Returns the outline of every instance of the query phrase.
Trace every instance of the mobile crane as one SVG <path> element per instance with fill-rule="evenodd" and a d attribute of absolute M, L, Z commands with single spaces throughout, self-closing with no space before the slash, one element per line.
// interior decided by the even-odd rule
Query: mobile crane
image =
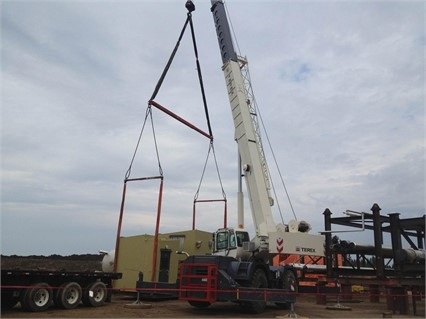
<path fill-rule="evenodd" d="M 238 229 L 220 229 L 214 234 L 215 243 L 214 250 L 216 254 L 230 255 L 243 260 L 262 260 L 268 264 L 270 257 L 279 253 L 304 255 L 323 256 L 323 236 L 307 234 L 311 227 L 305 222 L 298 222 L 293 220 L 286 226 L 282 224 L 276 224 L 273 219 L 271 207 L 275 202 L 270 194 L 270 188 L 269 173 L 260 135 L 255 106 L 251 86 L 246 59 L 238 56 L 234 49 L 223 1 L 219 0 L 212 0 L 212 9 L 223 64 L 222 69 L 224 73 L 235 130 L 235 139 L 237 143 L 240 156 L 240 165 L 246 184 L 256 235 L 252 241 L 247 242 L 248 234 L 243 228 L 243 197 L 240 186 L 238 197 Z"/>
<path fill-rule="evenodd" d="M 255 109 L 251 106 L 251 85 L 248 78 L 244 76 L 247 65 L 247 60 L 238 56 L 234 49 L 223 0 L 211 0 L 213 15 L 223 64 L 222 69 L 224 73 L 235 129 L 235 138 L 240 156 L 240 166 L 245 179 L 256 235 L 251 241 L 247 231 L 243 227 L 243 198 L 240 180 L 238 196 L 238 228 L 222 228 L 213 233 L 212 254 L 190 256 L 180 264 L 179 278 L 175 285 L 171 284 L 143 282 L 143 276 L 137 281 L 137 290 L 148 292 L 150 288 L 175 290 L 179 299 L 186 300 L 194 307 L 206 307 L 217 301 L 232 301 L 238 303 L 250 312 L 259 313 L 263 311 L 267 302 L 272 302 L 281 307 L 287 307 L 295 302 L 295 292 L 297 288 L 296 273 L 291 265 L 272 266 L 272 258 L 278 254 L 288 254 L 324 256 L 324 236 L 308 234 L 310 227 L 307 223 L 292 221 L 287 225 L 275 224 L 272 214 L 273 199 L 270 195 L 269 175 L 258 128 Z M 185 7 L 195 10 L 192 2 L 188 0 Z"/>

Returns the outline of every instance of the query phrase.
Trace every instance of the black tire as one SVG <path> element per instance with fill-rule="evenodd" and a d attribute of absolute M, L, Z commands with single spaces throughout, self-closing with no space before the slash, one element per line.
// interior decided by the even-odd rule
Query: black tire
<path fill-rule="evenodd" d="M 206 301 L 198 301 L 188 300 L 188 303 L 192 306 L 198 308 L 205 308 L 210 306 L 211 304 L 210 302 Z"/>
<path fill-rule="evenodd" d="M 26 289 L 21 294 L 20 302 L 22 307 L 24 311 L 39 312 L 44 311 L 49 308 L 52 303 L 53 298 L 53 294 L 52 290 L 47 283 L 37 283 Z"/>
<path fill-rule="evenodd" d="M 83 304 L 87 305 L 88 306 L 97 307 L 101 306 L 105 303 L 108 294 L 106 285 L 102 282 L 101 281 L 97 281 L 90 284 L 85 288 L 83 294 L 82 298 Z"/>
<path fill-rule="evenodd" d="M 250 285 L 250 287 L 257 288 L 263 288 L 267 289 L 268 287 L 268 282 L 267 277 L 265 273 L 262 269 L 256 269 L 253 274 Z M 265 310 L 266 306 L 266 302 L 264 301 L 245 301 L 240 303 L 243 308 L 245 312 L 246 311 L 250 313 L 254 313 L 258 314 L 263 312 Z"/>
<path fill-rule="evenodd" d="M 75 308 L 80 304 L 82 297 L 82 288 L 78 283 L 74 282 L 68 282 L 60 286 L 56 293 L 55 298 L 55 305 L 64 309 L 71 309 Z"/>
<path fill-rule="evenodd" d="M 295 273 L 292 271 L 288 269 L 284 271 L 283 276 L 283 282 L 282 289 L 284 289 L 291 292 L 296 292 L 297 294 L 298 288 L 297 279 Z M 281 309 L 290 309 L 291 303 L 289 302 L 285 302 L 283 303 L 276 303 L 277 307 Z"/>
<path fill-rule="evenodd" d="M 19 296 L 15 296 L 14 294 L 14 290 L 12 289 L 5 289 L 1 291 L 1 309 L 4 310 L 12 309 L 18 302 L 19 300 Z"/>

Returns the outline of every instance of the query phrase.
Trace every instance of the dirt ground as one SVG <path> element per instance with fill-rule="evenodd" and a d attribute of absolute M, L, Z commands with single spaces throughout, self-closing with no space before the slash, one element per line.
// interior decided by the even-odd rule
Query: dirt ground
<path fill-rule="evenodd" d="M 101 264 L 103 256 L 96 254 L 87 254 L 83 255 L 59 256 L 60 255 L 43 256 L 5 256 L 1 255 L 1 269 L 9 269 L 34 270 L 38 269 L 49 270 L 87 271 L 98 271 L 102 270 Z"/>
<path fill-rule="evenodd" d="M 46 311 L 38 313 L 24 312 L 20 307 L 19 303 L 13 309 L 0 312 L 2 318 L 201 318 L 283 318 L 290 315 L 308 318 L 381 318 L 385 317 L 402 318 L 425 318 L 425 300 L 417 301 L 417 316 L 413 315 L 411 297 L 409 301 L 409 315 L 401 315 L 397 313 L 383 314 L 388 312 L 385 298 L 380 298 L 380 303 L 370 303 L 368 295 L 360 294 L 354 297 L 352 302 L 341 301 L 340 305 L 351 308 L 351 310 L 331 310 L 325 307 L 330 306 L 335 306 L 337 302 L 336 297 L 327 297 L 327 305 L 317 304 L 315 295 L 298 295 L 293 314 L 288 310 L 279 309 L 273 304 L 269 305 L 262 314 L 245 314 L 240 306 L 232 302 L 214 304 L 207 308 L 200 309 L 190 306 L 187 302 L 176 300 L 166 300 L 160 301 L 144 300 L 143 304 L 152 306 L 146 309 L 131 308 L 136 299 L 136 294 L 114 293 L 111 303 L 107 303 L 101 307 L 94 308 L 81 305 L 73 310 L 64 310 L 52 307 Z M 1 256 L 1 269 L 65 269 L 79 271 L 92 270 L 99 270 L 101 257 L 94 255 L 88 255 L 80 256 L 74 255 L 65 257 L 57 256 L 44 257 L 40 256 L 19 257 L 15 256 Z"/>
<path fill-rule="evenodd" d="M 81 306 L 71 310 L 64 310 L 51 307 L 46 312 L 36 313 L 23 312 L 20 308 L 19 304 L 12 309 L 1 313 L 1 318 L 201 318 L 282 318 L 291 315 L 290 310 L 279 309 L 274 304 L 268 305 L 264 313 L 258 314 L 250 314 L 244 313 L 238 305 L 230 302 L 224 303 L 216 303 L 207 308 L 200 309 L 192 307 L 186 302 L 177 300 L 155 301 L 143 301 L 143 305 L 149 305 L 152 307 L 146 309 L 138 308 L 140 309 L 129 308 L 128 305 L 132 306 L 136 299 L 136 294 L 131 295 L 114 294 L 112 302 L 96 308 Z M 412 307 L 410 307 L 411 315 L 402 315 L 389 313 L 386 306 L 386 301 L 384 298 L 378 303 L 371 303 L 366 295 L 351 302 L 341 302 L 340 305 L 346 307 L 350 307 L 352 310 L 330 310 L 325 307 L 330 306 L 335 306 L 337 300 L 332 298 L 327 299 L 327 305 L 317 305 L 315 296 L 309 295 L 298 296 L 297 302 L 294 307 L 294 315 L 307 318 L 380 318 L 392 316 L 394 318 L 425 318 L 425 313 L 424 300 L 417 302 L 417 316 L 412 315 Z"/>

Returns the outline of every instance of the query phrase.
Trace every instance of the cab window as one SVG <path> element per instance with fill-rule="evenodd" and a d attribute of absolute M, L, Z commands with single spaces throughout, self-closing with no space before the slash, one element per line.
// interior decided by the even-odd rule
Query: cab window
<path fill-rule="evenodd" d="M 217 234 L 216 240 L 217 242 L 217 250 L 226 249 L 228 248 L 228 233 L 226 232 L 220 232 L 218 233 Z"/>
<path fill-rule="evenodd" d="M 243 242 L 248 242 L 250 241 L 249 236 L 247 232 L 236 232 L 237 240 L 237 245 L 238 247 L 242 247 L 243 246 Z"/>

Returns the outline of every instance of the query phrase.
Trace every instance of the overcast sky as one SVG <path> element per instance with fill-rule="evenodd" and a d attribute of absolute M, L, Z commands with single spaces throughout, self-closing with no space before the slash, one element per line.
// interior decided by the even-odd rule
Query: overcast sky
<path fill-rule="evenodd" d="M 1 1 L 1 253 L 8 255 L 96 253 L 100 249 L 114 248 L 124 178 L 142 126 L 149 98 L 173 48 L 186 18 L 185 1 Z M 423 1 L 247 1 L 228 0 L 227 4 L 241 53 L 248 58 L 253 86 L 263 119 L 298 219 L 310 222 L 314 233 L 324 230 L 323 211 L 328 207 L 336 217 L 347 209 L 369 212 L 374 203 L 378 203 L 384 215 L 398 211 L 403 219 L 425 214 L 425 6 Z M 192 227 L 192 202 L 199 183 L 209 144 L 207 139 L 154 108 L 153 120 L 164 179 L 164 194 L 160 232 L 186 230 Z M 229 226 L 236 225 L 237 151 L 233 136 L 233 127 L 209 0 L 196 0 L 193 18 L 221 178 L 228 201 Z M 207 130 L 195 66 L 195 60 L 188 30 L 156 101 L 202 129 Z M 159 181 L 129 183 L 122 235 L 154 234 Z M 150 122 L 147 123 L 130 177 L 154 176 L 159 174 Z M 196 228 L 211 231 L 223 226 L 223 204 L 198 204 Z M 210 157 L 198 198 L 221 199 L 222 195 L 214 164 Z M 285 223 L 294 218 L 277 179 L 280 205 Z M 254 232 L 247 206 L 246 227 Z M 281 217 L 274 208 L 274 219 L 281 223 Z"/>

